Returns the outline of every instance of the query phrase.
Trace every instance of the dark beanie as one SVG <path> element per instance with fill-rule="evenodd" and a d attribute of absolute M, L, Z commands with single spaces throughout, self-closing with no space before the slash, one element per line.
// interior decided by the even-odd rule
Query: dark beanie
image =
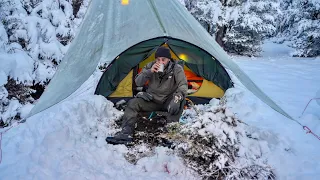
<path fill-rule="evenodd" d="M 155 54 L 155 58 L 160 57 L 165 57 L 171 59 L 171 57 L 170 50 L 168 48 L 164 47 L 159 47 L 156 52 Z"/>

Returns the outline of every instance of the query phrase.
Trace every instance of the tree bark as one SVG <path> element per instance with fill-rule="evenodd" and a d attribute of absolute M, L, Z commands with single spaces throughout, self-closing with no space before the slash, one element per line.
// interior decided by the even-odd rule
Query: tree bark
<path fill-rule="evenodd" d="M 216 37 L 215 38 L 217 43 L 223 48 L 224 48 L 224 44 L 223 39 L 225 36 L 227 28 L 224 24 L 223 26 L 218 26 L 218 30 L 216 34 Z"/>
<path fill-rule="evenodd" d="M 83 0 L 73 0 L 72 3 L 73 9 L 73 13 L 74 17 L 76 17 L 79 10 L 83 2 Z"/>
<path fill-rule="evenodd" d="M 223 39 L 225 36 L 227 28 L 226 25 L 222 25 L 224 26 L 218 26 L 218 31 L 216 32 L 216 36 L 215 38 L 217 43 L 223 48 L 225 47 L 224 44 Z M 220 0 L 220 1 L 223 6 L 227 6 L 227 0 Z"/>

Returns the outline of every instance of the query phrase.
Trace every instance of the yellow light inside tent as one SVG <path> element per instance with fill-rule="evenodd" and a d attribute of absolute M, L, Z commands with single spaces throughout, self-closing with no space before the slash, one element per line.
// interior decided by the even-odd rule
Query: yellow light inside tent
<path fill-rule="evenodd" d="M 121 0 L 121 4 L 124 5 L 128 5 L 129 4 L 129 0 Z"/>
<path fill-rule="evenodd" d="M 179 54 L 179 59 L 181 59 L 185 61 L 189 60 L 188 59 L 188 56 L 185 54 Z"/>

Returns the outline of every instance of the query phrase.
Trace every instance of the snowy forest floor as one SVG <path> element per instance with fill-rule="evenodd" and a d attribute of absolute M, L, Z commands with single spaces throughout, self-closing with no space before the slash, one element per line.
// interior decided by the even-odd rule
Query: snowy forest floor
<path fill-rule="evenodd" d="M 320 91 L 320 57 L 316 58 L 303 58 L 289 57 L 293 49 L 280 44 L 275 44 L 270 41 L 266 41 L 263 47 L 262 57 L 256 58 L 238 57 L 232 57 L 237 63 L 262 90 L 295 119 L 304 125 L 309 127 L 315 134 L 320 135 L 320 105 L 316 101 L 312 101 L 302 116 L 301 115 L 305 107 L 311 98 L 315 98 L 318 91 Z M 282 116 L 265 105 L 257 102 L 255 97 L 247 98 L 243 98 L 245 106 L 253 109 L 247 109 L 235 104 L 234 112 L 238 114 L 244 121 L 263 130 L 277 134 L 277 138 L 273 140 L 269 139 L 268 143 L 275 145 L 271 153 L 269 161 L 277 170 L 280 175 L 279 179 L 320 179 L 320 156 L 318 152 L 320 148 L 320 142 L 317 138 L 310 134 L 306 134 L 300 125 Z M 281 139 L 286 138 L 282 143 L 285 143 L 290 149 L 287 153 L 281 152 Z"/>
<path fill-rule="evenodd" d="M 114 121 L 123 113 L 113 108 L 111 103 L 102 97 L 93 95 L 94 88 L 102 73 L 95 73 L 81 88 L 65 101 L 45 111 L 30 118 L 24 123 L 11 129 L 2 135 L 2 161 L 0 165 L 0 179 L 133 179 L 199 179 L 198 175 L 185 165 L 182 160 L 167 148 L 161 147 L 155 148 L 154 152 L 140 159 L 135 165 L 128 162 L 124 155 L 131 150 L 122 145 L 116 146 L 106 144 L 105 137 L 114 134 L 117 130 L 114 126 Z M 277 179 L 320 179 L 320 156 L 318 152 L 320 148 L 320 141 L 310 134 L 306 134 L 300 125 L 276 112 L 262 102 L 238 82 L 236 82 L 236 87 L 227 92 L 225 107 L 232 111 L 238 119 L 245 122 L 248 126 L 241 126 L 255 139 L 259 140 L 260 145 L 256 146 L 273 170 Z M 320 135 L 320 107 L 316 102 L 312 102 L 302 117 L 299 117 L 308 101 L 316 96 L 316 92 L 320 89 L 320 58 L 294 58 L 289 56 L 292 49 L 266 41 L 262 57 L 251 58 L 239 56 L 232 57 L 262 90 L 300 123 L 307 126 L 316 134 Z M 133 149 L 137 151 L 148 152 L 147 147 L 142 145 Z M 246 140 L 242 146 L 249 149 L 251 144 Z M 212 103 L 206 107 L 209 109 L 217 103 Z"/>

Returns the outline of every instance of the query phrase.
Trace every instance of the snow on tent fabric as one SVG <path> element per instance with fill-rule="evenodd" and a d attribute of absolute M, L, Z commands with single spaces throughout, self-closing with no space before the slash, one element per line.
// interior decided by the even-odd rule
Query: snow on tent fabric
<path fill-rule="evenodd" d="M 78 33 L 65 56 L 56 73 L 45 91 L 28 116 L 31 116 L 48 108 L 60 102 L 69 96 L 81 86 L 95 70 L 99 62 L 105 62 L 109 64 L 114 60 L 132 50 L 132 54 L 126 54 L 138 58 L 131 64 L 127 64 L 126 71 L 121 77 L 117 76 L 112 78 L 121 78 L 115 81 L 111 80 L 109 81 L 118 83 L 130 72 L 130 68 L 135 67 L 147 57 L 146 54 L 154 51 L 153 48 L 162 45 L 167 42 L 173 52 L 180 51 L 182 54 L 189 53 L 181 50 L 187 47 L 191 50 L 213 57 L 212 61 L 204 61 L 211 63 L 216 60 L 218 65 L 217 68 L 222 67 L 221 73 L 226 68 L 232 71 L 241 82 L 245 86 L 259 98 L 272 108 L 290 119 L 293 119 L 276 104 L 254 84 L 250 78 L 233 62 L 223 50 L 199 23 L 178 1 L 168 0 L 148 0 L 130 1 L 130 3 L 124 6 L 118 1 L 106 1 L 92 0 L 89 8 Z M 220 89 L 225 90 L 228 86 L 227 80 L 215 80 Z M 209 81 L 217 77 L 206 77 L 202 75 L 203 78 Z M 186 62 L 186 66 L 190 68 L 194 73 L 196 68 L 191 68 Z M 229 75 L 223 75 L 220 77 L 228 79 Z M 118 84 L 112 84 L 114 91 Z M 150 46 L 142 47 L 146 43 L 150 43 Z M 226 83 L 226 86 L 219 84 L 219 82 Z M 69 88 L 65 88 L 67 84 Z"/>

